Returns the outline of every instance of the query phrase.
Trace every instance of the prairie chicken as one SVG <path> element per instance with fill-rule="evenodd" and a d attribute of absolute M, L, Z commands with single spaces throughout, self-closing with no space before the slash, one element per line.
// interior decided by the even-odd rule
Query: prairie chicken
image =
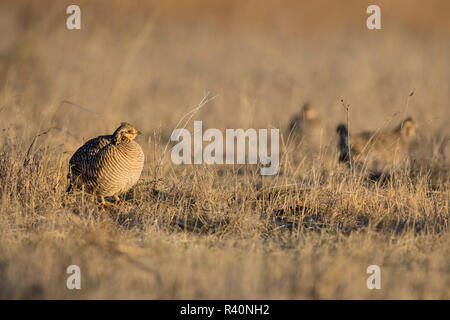
<path fill-rule="evenodd" d="M 288 126 L 288 130 L 286 136 L 291 138 L 294 143 L 296 149 L 300 141 L 309 151 L 316 151 L 319 149 L 321 142 L 321 137 L 323 129 L 322 125 L 322 121 L 317 112 L 314 108 L 310 107 L 309 103 L 305 103 L 302 108 L 300 112 L 294 115 L 291 119 Z"/>
<path fill-rule="evenodd" d="M 112 135 L 99 136 L 88 141 L 74 153 L 69 162 L 69 170 L 68 177 L 69 185 L 67 191 L 69 192 L 75 187 L 79 188 L 83 186 L 87 192 L 100 196 L 101 202 L 104 206 L 110 205 L 105 201 L 104 197 L 109 196 L 113 196 L 116 202 L 120 201 L 118 195 L 126 191 L 136 184 L 142 172 L 144 161 L 144 154 L 139 144 L 134 141 L 135 137 L 141 133 L 129 124 L 124 122 L 115 131 Z"/>
<path fill-rule="evenodd" d="M 340 156 L 339 160 L 342 162 L 348 162 L 350 159 L 356 161 L 368 161 L 369 166 L 379 167 L 398 163 L 405 158 L 411 141 L 415 135 L 416 129 L 415 124 L 412 118 L 409 117 L 404 120 L 394 129 L 390 131 L 375 132 L 373 131 L 366 131 L 353 135 L 348 133 L 348 129 L 344 124 L 340 124 L 337 128 L 339 139 L 338 147 L 340 152 Z"/>

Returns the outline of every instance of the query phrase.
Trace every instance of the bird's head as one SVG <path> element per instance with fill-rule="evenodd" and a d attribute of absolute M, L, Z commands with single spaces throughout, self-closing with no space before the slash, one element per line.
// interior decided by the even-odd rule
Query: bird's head
<path fill-rule="evenodd" d="M 136 129 L 131 125 L 129 123 L 123 122 L 115 131 L 113 135 L 114 137 L 114 144 L 118 144 L 125 139 L 130 140 L 130 141 L 135 139 L 137 135 L 141 134 L 141 132 Z"/>
<path fill-rule="evenodd" d="M 302 115 L 304 120 L 308 121 L 317 119 L 318 117 L 317 111 L 312 107 L 311 107 L 309 103 L 305 103 L 302 108 Z"/>
<path fill-rule="evenodd" d="M 397 127 L 396 131 L 400 132 L 401 137 L 406 141 L 410 141 L 415 136 L 416 132 L 416 126 L 414 120 L 410 117 L 408 117 L 400 123 L 401 124 Z"/>

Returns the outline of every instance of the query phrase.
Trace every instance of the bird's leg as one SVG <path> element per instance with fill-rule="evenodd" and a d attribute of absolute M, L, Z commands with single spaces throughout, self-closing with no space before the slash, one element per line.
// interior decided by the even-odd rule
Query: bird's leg
<path fill-rule="evenodd" d="M 111 203 L 105 201 L 104 196 L 100 196 L 101 204 L 103 208 L 107 208 L 111 206 Z"/>
<path fill-rule="evenodd" d="M 67 181 L 68 188 L 67 186 L 66 192 L 68 193 L 72 192 L 73 188 L 73 185 L 71 180 L 68 176 Z"/>
<path fill-rule="evenodd" d="M 120 203 L 121 200 L 120 199 L 116 193 L 114 196 L 113 194 L 113 196 L 115 200 L 114 204 L 116 204 Z"/>

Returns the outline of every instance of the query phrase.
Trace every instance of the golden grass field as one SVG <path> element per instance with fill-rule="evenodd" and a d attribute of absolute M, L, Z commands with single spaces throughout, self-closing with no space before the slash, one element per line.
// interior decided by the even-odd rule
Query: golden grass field
<path fill-rule="evenodd" d="M 76 1 L 82 12 L 82 30 L 66 30 L 68 1 L 0 1 L 0 299 L 450 299 L 449 179 L 450 47 L 449 3 L 443 1 L 378 1 L 382 11 L 382 30 L 370 31 L 365 27 L 367 1 L 286 1 L 195 1 L 185 3 L 174 1 L 138 1 L 128 5 L 118 1 Z M 316 108 L 324 123 L 320 153 L 310 156 L 301 145 L 291 146 L 283 135 L 279 175 L 260 177 L 256 166 L 175 165 L 166 156 L 155 180 L 155 173 L 167 140 L 178 121 L 201 101 L 207 91 L 217 96 L 192 117 L 210 128 L 280 128 L 281 134 L 291 118 L 307 100 Z M 137 185 L 126 196 L 127 202 L 105 211 L 87 193 L 66 194 L 68 161 L 72 153 L 89 138 L 111 133 L 124 120 L 144 133 L 136 139 L 147 155 L 143 173 Z M 335 127 L 347 118 L 341 99 L 348 105 L 351 132 L 395 127 L 406 115 L 414 118 L 418 132 L 409 152 L 409 160 L 388 179 L 371 181 L 367 172 L 350 172 L 338 159 Z M 81 268 L 82 290 L 66 289 L 66 268 L 73 263 Z M 382 290 L 368 290 L 366 268 L 373 264 L 381 267 Z M 192 120 L 187 128 L 193 130 Z"/>

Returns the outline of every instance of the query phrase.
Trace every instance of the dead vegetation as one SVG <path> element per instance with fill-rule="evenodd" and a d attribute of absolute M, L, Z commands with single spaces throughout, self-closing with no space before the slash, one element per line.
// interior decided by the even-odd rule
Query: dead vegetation
<path fill-rule="evenodd" d="M 444 69 L 449 60 L 448 34 L 438 32 L 429 37 L 418 34 L 414 37 L 399 26 L 385 29 L 382 35 L 367 34 L 365 30 L 348 37 L 346 25 L 317 32 L 318 41 L 306 36 L 291 35 L 258 25 L 243 26 L 240 34 L 216 25 L 212 20 L 196 18 L 194 23 L 167 24 L 166 7 L 149 16 L 120 16 L 119 4 L 108 7 L 81 4 L 85 19 L 79 33 L 65 30 L 65 8 L 58 2 L 47 11 L 25 2 L 23 6 L 9 5 L 0 11 L 0 28 L 10 31 L 0 41 L 0 245 L 0 298 L 150 298 L 171 299 L 224 298 L 311 299 L 336 298 L 449 299 L 450 274 L 449 197 L 449 131 L 447 126 L 450 76 Z M 218 95 L 193 117 L 215 128 L 281 128 L 280 133 L 303 102 L 311 98 L 323 120 L 324 132 L 319 153 L 301 155 L 284 134 L 279 175 L 262 177 L 257 166 L 173 165 L 168 154 L 161 163 L 167 138 L 180 119 L 200 101 L 207 89 Z M 112 131 L 122 120 L 135 124 L 144 134 L 137 139 L 147 157 L 139 183 L 124 196 L 127 202 L 105 210 L 99 209 L 92 196 L 79 191 L 69 194 L 65 193 L 69 156 L 88 138 Z M 400 168 L 377 176 L 367 170 L 352 171 L 338 161 L 336 125 L 347 120 L 339 99 L 350 100 L 350 132 L 359 132 L 368 128 L 382 128 L 386 121 L 401 122 L 405 108 L 405 97 L 414 88 L 415 94 L 408 103 L 408 114 L 415 118 L 417 134 L 408 151 L 408 159 Z M 382 290 L 366 289 L 366 268 L 374 263 L 382 269 Z M 66 268 L 73 263 L 81 267 L 82 290 L 66 289 Z M 107 19 L 109 15 L 122 17 L 120 24 Z M 231 13 L 227 19 L 239 19 Z"/>

